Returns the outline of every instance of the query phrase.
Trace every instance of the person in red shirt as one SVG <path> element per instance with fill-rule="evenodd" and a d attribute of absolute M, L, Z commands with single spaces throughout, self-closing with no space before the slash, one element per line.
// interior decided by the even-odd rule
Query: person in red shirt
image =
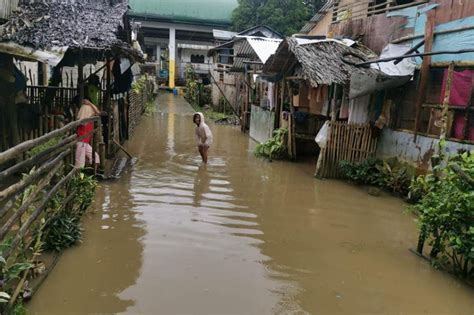
<path fill-rule="evenodd" d="M 77 127 L 76 133 L 79 138 L 78 142 L 76 145 L 75 163 L 75 167 L 79 168 L 83 168 L 86 163 L 86 159 L 89 164 L 93 164 L 92 152 L 93 154 L 93 149 L 90 144 L 93 134 L 94 126 L 94 122 L 90 121 Z M 102 115 L 99 109 L 87 99 L 84 99 L 83 103 L 79 110 L 77 115 L 77 119 L 80 120 L 97 116 Z M 95 169 L 100 164 L 100 160 L 99 155 L 95 151 Z"/>

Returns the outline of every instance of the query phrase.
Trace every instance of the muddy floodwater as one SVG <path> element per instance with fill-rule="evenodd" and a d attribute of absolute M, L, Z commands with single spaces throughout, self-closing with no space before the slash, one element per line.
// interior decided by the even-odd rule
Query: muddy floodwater
<path fill-rule="evenodd" d="M 85 236 L 82 244 L 66 251 L 55 268 L 28 306 L 30 314 L 330 314 L 474 314 L 474 292 L 409 252 L 418 239 L 414 216 L 404 213 L 407 204 L 396 198 L 371 196 L 361 189 L 339 181 L 313 179 L 314 163 L 267 162 L 255 158 L 252 153 L 255 143 L 237 128 L 210 124 L 215 136 L 207 168 L 201 164 L 194 141 L 191 108 L 182 98 L 167 94 L 159 97 L 158 112 L 152 117 L 144 117 L 127 149 L 138 158 L 138 163 L 117 181 L 100 183 L 91 212 L 84 218 Z"/>

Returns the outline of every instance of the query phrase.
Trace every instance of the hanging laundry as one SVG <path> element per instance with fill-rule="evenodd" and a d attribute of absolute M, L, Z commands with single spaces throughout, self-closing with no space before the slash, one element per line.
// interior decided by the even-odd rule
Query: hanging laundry
<path fill-rule="evenodd" d="M 356 98 L 349 101 L 349 112 L 348 123 L 357 124 L 363 124 L 369 122 L 369 117 L 368 112 L 370 100 L 370 95 L 366 95 L 361 97 Z"/>
<path fill-rule="evenodd" d="M 339 119 L 347 119 L 349 116 L 349 102 L 348 98 L 344 95 L 342 99 L 341 106 L 340 110 Z"/>
<path fill-rule="evenodd" d="M 375 122 L 375 126 L 380 129 L 383 129 L 383 127 L 389 125 L 390 121 L 391 113 L 391 109 L 392 101 L 390 100 L 386 100 L 383 105 L 381 113 L 378 118 Z"/>
<path fill-rule="evenodd" d="M 473 72 L 472 70 L 465 70 L 463 71 L 454 71 L 453 75 L 451 88 L 450 95 L 449 104 L 455 106 L 462 106 L 466 107 L 470 104 L 472 88 Z M 440 104 L 444 103 L 444 99 L 447 81 L 448 75 L 448 71 L 446 68 L 444 74 L 441 91 L 440 100 Z"/>
<path fill-rule="evenodd" d="M 274 100 L 274 83 L 270 82 L 268 84 L 268 89 L 267 93 L 268 97 L 269 105 L 270 110 L 274 108 L 275 107 Z"/>
<path fill-rule="evenodd" d="M 133 75 L 131 69 L 129 68 L 123 73 L 121 73 L 120 59 L 116 59 L 114 63 L 112 70 L 113 76 L 114 76 L 113 91 L 114 94 L 124 93 L 130 90 L 132 82 L 133 82 Z"/>
<path fill-rule="evenodd" d="M 464 114 L 459 113 L 455 114 L 453 125 L 454 137 L 454 138 L 458 139 L 465 140 L 464 134 L 465 126 L 465 118 Z M 469 126 L 468 134 L 467 135 L 468 139 L 467 140 L 473 141 L 474 139 L 474 126 Z"/>
<path fill-rule="evenodd" d="M 311 88 L 309 94 L 308 92 L 309 108 L 309 112 L 312 114 L 321 115 L 326 112 L 323 112 L 323 108 L 328 97 L 328 91 L 327 86 L 323 85 L 325 86 L 320 86 L 316 88 Z"/>
<path fill-rule="evenodd" d="M 306 81 L 301 81 L 299 85 L 299 106 L 307 108 L 309 106 L 309 102 L 308 99 L 310 91 Z"/>

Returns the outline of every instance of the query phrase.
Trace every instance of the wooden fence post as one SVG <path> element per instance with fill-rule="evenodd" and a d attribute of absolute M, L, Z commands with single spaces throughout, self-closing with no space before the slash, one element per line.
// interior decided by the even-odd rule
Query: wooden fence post
<path fill-rule="evenodd" d="M 441 127 L 439 142 L 439 155 L 442 162 L 447 159 L 446 153 L 445 151 L 444 142 L 447 137 L 448 131 L 449 133 L 448 126 L 448 122 L 449 104 L 454 71 L 454 63 L 451 63 L 448 69 L 447 79 L 443 103 L 443 107 L 441 115 L 442 126 Z"/>
<path fill-rule="evenodd" d="M 431 60 L 431 56 L 424 56 L 421 70 L 420 75 L 420 79 L 418 89 L 418 95 L 416 103 L 416 107 L 414 131 L 414 141 L 416 141 L 418 132 L 421 114 L 422 106 L 425 101 L 426 97 L 427 84 L 429 75 Z M 432 51 L 433 41 L 433 35 L 435 19 L 434 14 L 434 10 L 427 13 L 428 17 L 426 22 L 424 40 L 425 38 L 424 52 L 427 53 Z"/>

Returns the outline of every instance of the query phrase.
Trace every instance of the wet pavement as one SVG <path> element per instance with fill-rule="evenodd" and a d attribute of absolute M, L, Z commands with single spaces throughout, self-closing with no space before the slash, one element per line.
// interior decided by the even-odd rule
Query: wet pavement
<path fill-rule="evenodd" d="M 201 165 L 193 137 L 192 110 L 182 98 L 166 94 L 159 97 L 159 112 L 152 117 L 144 118 L 128 148 L 140 161 L 118 181 L 101 183 L 91 212 L 84 219 L 85 235 L 83 244 L 65 252 L 54 270 L 28 305 L 30 314 L 341 314 L 474 314 L 474 292 L 409 252 L 416 243 L 417 231 L 413 216 L 405 213 L 406 204 L 397 198 L 371 196 L 361 189 L 339 181 L 321 181 L 313 179 L 314 163 L 266 162 L 255 158 L 252 153 L 255 144 L 237 128 L 210 124 L 214 137 L 208 167 Z"/>

